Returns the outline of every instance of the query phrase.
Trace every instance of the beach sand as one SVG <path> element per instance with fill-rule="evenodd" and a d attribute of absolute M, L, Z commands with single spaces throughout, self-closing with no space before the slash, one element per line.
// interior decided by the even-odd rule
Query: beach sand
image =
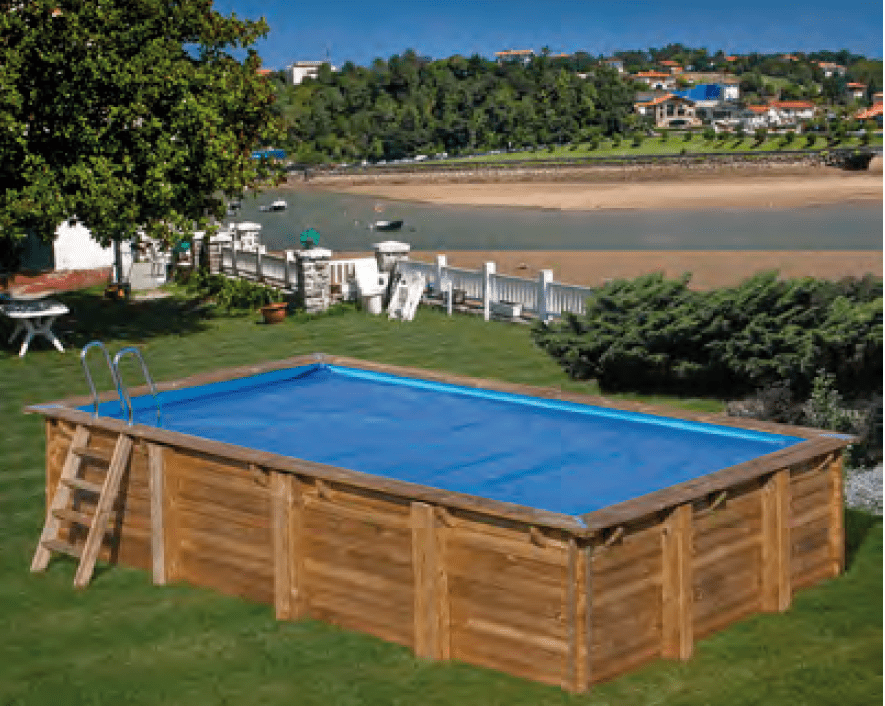
<path fill-rule="evenodd" d="M 514 206 L 569 210 L 621 209 L 702 209 L 745 208 L 749 209 L 786 208 L 844 203 L 883 202 L 883 174 L 817 168 L 789 174 L 766 172 L 747 174 L 724 173 L 711 175 L 687 174 L 681 177 L 669 175 L 653 180 L 635 176 L 629 179 L 584 181 L 442 182 L 389 183 L 382 180 L 371 184 L 354 184 L 330 181 L 306 187 L 339 192 L 429 203 L 484 206 Z"/>
<path fill-rule="evenodd" d="M 495 262 L 497 273 L 535 279 L 542 268 L 552 270 L 555 282 L 595 287 L 610 279 L 631 278 L 654 272 L 663 272 L 667 277 L 676 278 L 687 272 L 692 274 L 690 286 L 699 290 L 735 285 L 758 272 L 776 270 L 783 278 L 807 276 L 830 279 L 870 274 L 883 277 L 883 259 L 881 251 L 448 251 L 444 253 L 412 252 L 410 259 L 434 263 L 437 254 L 445 254 L 449 266 L 479 270 L 484 262 Z M 350 257 L 371 257 L 372 253 L 336 253 L 334 259 L 346 259 Z"/>

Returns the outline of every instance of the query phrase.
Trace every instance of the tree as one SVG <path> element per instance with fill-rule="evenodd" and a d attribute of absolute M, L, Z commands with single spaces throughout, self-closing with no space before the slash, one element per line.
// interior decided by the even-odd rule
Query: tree
<path fill-rule="evenodd" d="M 0 239 L 18 239 L 29 231 L 48 242 L 61 221 L 78 218 L 104 246 L 134 238 L 140 229 L 171 242 L 183 232 L 206 226 L 208 216 L 223 216 L 226 196 L 239 196 L 245 187 L 271 174 L 270 164 L 251 159 L 251 150 L 275 138 L 272 84 L 259 74 L 260 58 L 248 47 L 268 30 L 264 21 L 244 21 L 214 12 L 210 0 L 33 0 L 26 3 L 3 1 L 0 31 Z M 246 57 L 240 61 L 232 53 L 246 49 Z"/>

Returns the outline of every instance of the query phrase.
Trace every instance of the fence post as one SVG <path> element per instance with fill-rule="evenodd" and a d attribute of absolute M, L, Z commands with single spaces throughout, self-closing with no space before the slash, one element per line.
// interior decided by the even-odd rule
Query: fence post
<path fill-rule="evenodd" d="M 483 316 L 487 322 L 490 318 L 490 304 L 492 295 L 493 277 L 496 271 L 496 266 L 494 262 L 485 262 L 482 270 L 483 278 L 482 288 L 483 302 Z"/>
<path fill-rule="evenodd" d="M 238 277 L 237 256 L 237 251 L 232 242 L 230 246 L 231 252 L 231 272 L 234 277 Z"/>
<path fill-rule="evenodd" d="M 256 273 L 257 281 L 263 283 L 264 281 L 262 270 L 262 255 L 260 245 L 256 250 Z"/>
<path fill-rule="evenodd" d="M 284 284 L 286 288 L 295 289 L 290 281 L 293 270 L 290 264 L 294 259 L 295 254 L 295 250 L 284 250 Z"/>
<path fill-rule="evenodd" d="M 447 259 L 446 255 L 436 255 L 436 267 L 434 288 L 437 290 L 442 291 L 443 271 L 447 266 Z"/>
<path fill-rule="evenodd" d="M 539 273 L 538 282 L 537 303 L 539 320 L 545 323 L 550 316 L 548 296 L 549 294 L 549 285 L 553 280 L 553 274 L 552 270 L 541 270 Z"/>

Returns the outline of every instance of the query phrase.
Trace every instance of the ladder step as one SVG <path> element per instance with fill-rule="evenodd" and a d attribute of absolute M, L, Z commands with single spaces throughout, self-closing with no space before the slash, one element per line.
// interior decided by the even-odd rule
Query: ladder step
<path fill-rule="evenodd" d="M 82 546 L 71 544 L 63 540 L 57 539 L 53 539 L 42 542 L 42 546 L 51 551 L 67 554 L 68 555 L 80 559 L 82 552 Z"/>
<path fill-rule="evenodd" d="M 87 481 L 81 478 L 64 478 L 60 480 L 70 488 L 87 491 L 96 494 L 100 494 L 103 488 L 102 484 Z"/>
<path fill-rule="evenodd" d="M 85 461 L 90 462 L 109 464 L 113 453 L 112 449 L 104 450 L 85 447 L 79 447 L 77 448 L 71 448 L 70 453 L 75 454 Z"/>
<path fill-rule="evenodd" d="M 88 528 L 93 524 L 93 515 L 70 509 L 63 509 L 53 510 L 53 516 L 65 522 L 73 522 Z M 112 531 L 114 527 L 109 518 L 109 522 L 106 531 Z"/>
<path fill-rule="evenodd" d="M 78 511 L 64 508 L 51 511 L 53 516 L 65 522 L 73 522 L 86 527 L 90 527 L 94 516 Z"/>

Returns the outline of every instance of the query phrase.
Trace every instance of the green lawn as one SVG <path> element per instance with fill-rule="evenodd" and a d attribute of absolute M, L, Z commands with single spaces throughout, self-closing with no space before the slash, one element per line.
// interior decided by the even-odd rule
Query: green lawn
<path fill-rule="evenodd" d="M 785 142 L 782 135 L 774 135 L 759 144 L 751 134 L 740 139 L 733 135 L 720 135 L 714 140 L 705 140 L 700 134 L 694 134 L 691 140 L 685 141 L 682 135 L 667 135 L 663 140 L 659 137 L 645 137 L 639 146 L 634 146 L 631 137 L 623 138 L 618 146 L 609 139 L 602 140 L 597 148 L 591 150 L 586 142 L 571 146 L 557 147 L 550 149 L 540 149 L 533 152 L 504 153 L 497 155 L 483 155 L 462 160 L 471 162 L 481 161 L 500 162 L 523 160 L 538 160 L 653 155 L 679 155 L 684 149 L 686 154 L 700 153 L 755 152 L 806 149 L 808 145 L 804 136 L 796 135 L 791 143 Z M 861 146 L 861 138 L 851 137 L 837 144 L 836 148 L 848 148 Z M 825 149 L 827 140 L 820 135 L 811 149 Z M 883 142 L 881 134 L 870 139 L 869 146 L 881 146 Z"/>
<path fill-rule="evenodd" d="M 27 569 L 43 519 L 44 488 L 42 419 L 20 413 L 24 405 L 87 392 L 76 349 L 91 339 L 103 339 L 113 351 L 128 344 L 140 345 L 156 379 L 171 379 L 196 372 L 319 351 L 509 381 L 596 392 L 593 384 L 568 382 L 553 361 L 533 346 L 527 328 L 421 309 L 412 323 L 393 322 L 349 309 L 320 318 L 293 317 L 277 327 L 261 325 L 257 314 L 218 319 L 177 298 L 141 303 L 110 302 L 88 292 L 63 295 L 74 316 L 56 326 L 69 350 L 61 355 L 39 340 L 23 360 L 9 346 L 0 351 L 0 413 L 4 426 L 0 441 L 0 705 L 121 704 L 217 705 L 222 704 L 503 704 L 645 704 L 692 705 L 881 703 L 882 691 L 882 522 L 863 513 L 848 512 L 850 565 L 845 576 L 799 594 L 788 613 L 754 617 L 697 644 L 695 658 L 686 663 L 659 662 L 579 696 L 467 665 L 417 660 L 404 648 L 316 622 L 278 623 L 271 608 L 182 585 L 153 587 L 146 572 L 117 567 L 99 569 L 88 591 L 72 590 L 73 562 L 55 558 L 46 574 L 31 575 Z M 721 410 L 718 400 L 670 400 L 694 409 Z M 137 385 L 135 367 L 126 370 L 126 379 Z"/>

